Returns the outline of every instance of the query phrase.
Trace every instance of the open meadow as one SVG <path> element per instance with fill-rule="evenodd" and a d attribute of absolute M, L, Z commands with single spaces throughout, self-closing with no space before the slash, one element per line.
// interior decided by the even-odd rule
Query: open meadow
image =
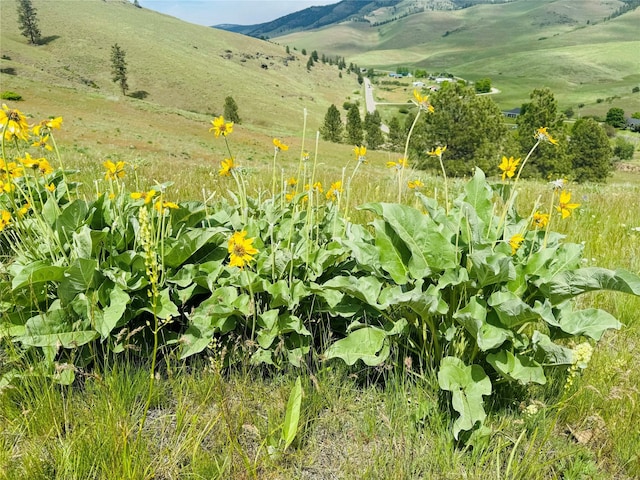
<path fill-rule="evenodd" d="M 308 72 L 303 54 L 273 44 L 187 24 L 119 1 L 75 1 L 81 38 L 99 30 L 102 40 L 81 50 L 61 26 L 71 12 L 44 1 L 35 2 L 50 40 L 45 45 L 27 46 L 15 29 L 15 5 L 2 0 L 2 89 L 21 93 L 23 101 L 3 101 L 0 172 L 0 479 L 575 479 L 628 480 L 640 477 L 640 171 L 616 171 L 605 184 L 525 179 L 528 156 L 517 162 L 497 156 L 493 169 L 462 178 L 446 177 L 447 150 L 438 145 L 430 154 L 444 170 L 420 171 L 400 153 L 320 140 L 317 133 L 329 105 L 364 99 L 354 74 L 320 63 Z M 117 39 L 129 52 L 132 90 L 148 92 L 142 98 L 120 95 L 101 59 Z M 233 94 L 243 122 L 233 124 L 222 117 L 224 98 Z M 418 117 L 431 114 L 427 98 L 409 93 L 407 106 Z M 554 147 L 556 132 L 541 128 L 531 133 L 536 147 Z M 115 26 L 140 33 L 139 42 L 127 44 Z M 638 166 L 638 134 L 617 132 L 637 144 L 632 166 Z M 611 86 L 630 89 L 637 76 Z M 174 43 L 163 37 L 169 29 L 177 33 Z"/>

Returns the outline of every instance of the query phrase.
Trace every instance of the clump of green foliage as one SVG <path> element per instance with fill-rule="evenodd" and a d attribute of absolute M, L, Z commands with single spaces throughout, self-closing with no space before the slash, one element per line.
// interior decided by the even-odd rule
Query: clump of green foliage
<path fill-rule="evenodd" d="M 524 216 L 515 207 L 518 180 L 528 160 L 539 145 L 557 143 L 544 127 L 537 130 L 535 144 L 525 160 L 502 158 L 502 182 L 493 183 L 477 168 L 459 197 L 450 200 L 444 178 L 444 200 L 416 193 L 417 205 L 373 202 L 359 207 L 371 215 L 370 226 L 350 222 L 349 188 L 366 156 L 366 147 L 355 147 L 356 165 L 348 181 L 336 180 L 326 192 L 315 178 L 316 164 L 303 152 L 296 178 L 277 188 L 276 157 L 289 148 L 275 138 L 272 194 L 259 198 L 248 197 L 244 172 L 232 153 L 228 139 L 234 124 L 216 117 L 211 130 L 223 139 L 230 157 L 222 162 L 219 175 L 233 179 L 238 192 L 214 202 L 175 202 L 170 199 L 170 183 L 129 191 L 125 183 L 127 163 L 105 161 L 105 180 L 91 200 L 79 195 L 55 148 L 46 149 L 62 119 L 47 120 L 31 130 L 19 110 L 5 109 L 2 143 L 4 162 L 0 171 L 0 251 L 3 257 L 0 279 L 0 336 L 14 362 L 36 363 L 63 384 L 73 382 L 74 370 L 133 349 L 152 359 L 152 372 L 158 352 L 174 349 L 182 359 L 204 352 L 213 340 L 227 349 L 226 365 L 248 356 L 254 364 L 309 366 L 338 359 L 349 365 L 383 366 L 402 354 L 418 369 L 436 374 L 441 389 L 449 393 L 457 417 L 453 425 L 454 436 L 481 428 L 486 415 L 482 400 L 506 385 L 545 384 L 550 373 L 563 368 L 571 376 L 586 366 L 585 353 L 607 330 L 621 327 L 619 321 L 604 310 L 580 308 L 571 300 L 586 292 L 608 289 L 640 295 L 640 277 L 627 271 L 582 266 L 583 245 L 566 242 L 551 226 L 569 219 L 577 207 L 562 181 L 554 182 L 544 203 L 534 203 Z M 433 113 L 427 98 L 415 93 L 419 112 Z M 399 197 L 403 187 L 405 161 L 397 162 Z M 14 370 L 4 372 L 6 382 L 30 373 Z M 288 429 L 279 445 L 286 449 L 295 434 Z M 60 166 L 55 170 L 44 157 L 54 151 Z M 292 396 L 290 412 L 299 409 L 298 393 Z M 431 153 L 442 164 L 443 147 Z M 25 141 L 31 151 L 11 147 Z"/>

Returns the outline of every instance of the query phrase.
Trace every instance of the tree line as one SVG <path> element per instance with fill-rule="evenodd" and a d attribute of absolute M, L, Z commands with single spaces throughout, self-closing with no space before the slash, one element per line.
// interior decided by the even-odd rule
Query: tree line
<path fill-rule="evenodd" d="M 432 170 L 439 169 L 438 159 L 426 153 L 446 144 L 445 165 L 448 174 L 460 176 L 471 175 L 477 166 L 487 172 L 494 172 L 501 156 L 525 157 L 537 142 L 536 131 L 545 126 L 558 141 L 557 146 L 543 141 L 530 153 L 526 175 L 541 178 L 571 178 L 576 181 L 604 181 L 614 169 L 614 152 L 604 127 L 592 118 L 580 118 L 571 126 L 565 124 L 565 116 L 559 109 L 553 94 L 547 87 L 531 91 L 529 101 L 522 105 L 521 113 L 516 120 L 516 130 L 511 129 L 505 124 L 503 113 L 489 96 L 477 96 L 475 89 L 458 83 L 448 83 L 429 97 L 435 112 L 420 117 L 414 126 L 409 145 L 409 157 L 414 168 Z M 390 119 L 386 139 L 380 130 L 381 120 L 378 111 L 366 114 L 363 123 L 358 105 L 350 105 L 343 124 L 340 112 L 334 104 L 327 111 L 320 132 L 323 139 L 334 142 L 344 142 L 354 145 L 364 144 L 371 149 L 383 147 L 397 151 L 403 151 L 409 130 L 414 122 L 416 112 L 409 112 L 403 120 L 395 116 Z"/>

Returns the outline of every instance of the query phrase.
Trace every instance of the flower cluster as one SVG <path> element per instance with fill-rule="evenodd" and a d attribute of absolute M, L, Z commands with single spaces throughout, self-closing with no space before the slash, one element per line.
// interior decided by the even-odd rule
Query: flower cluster
<path fill-rule="evenodd" d="M 586 369 L 593 353 L 593 347 L 587 342 L 583 342 L 575 347 L 573 350 L 573 360 L 568 370 L 568 374 L 564 389 L 569 389 L 573 384 L 574 380 L 578 373 L 578 371 Z"/>
<path fill-rule="evenodd" d="M 235 266 L 242 268 L 247 264 L 253 260 L 253 256 L 257 254 L 258 250 L 252 245 L 255 238 L 246 238 L 247 232 L 245 231 L 241 231 L 239 232 L 235 232 L 230 238 L 228 242 L 228 252 L 230 255 L 230 266 Z"/>

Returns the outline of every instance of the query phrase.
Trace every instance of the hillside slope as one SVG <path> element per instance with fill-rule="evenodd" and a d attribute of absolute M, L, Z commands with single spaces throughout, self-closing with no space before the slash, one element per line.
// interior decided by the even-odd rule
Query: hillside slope
<path fill-rule="evenodd" d="M 568 104 L 581 102 L 588 103 L 597 99 L 630 93 L 632 87 L 640 82 L 640 40 L 637 35 L 637 27 L 640 23 L 640 8 L 608 21 L 602 20 L 625 4 L 616 0 L 587 0 L 580 2 L 569 0 L 516 1 L 500 4 L 487 4 L 454 11 L 427 11 L 401 18 L 389 23 L 375 27 L 362 23 L 350 22 L 326 28 L 278 37 L 276 41 L 284 44 L 317 49 L 327 54 L 343 56 L 360 65 L 392 70 L 399 66 L 410 66 L 424 68 L 431 72 L 449 71 L 472 80 L 489 76 L 503 93 L 495 99 L 509 106 L 516 106 L 531 89 L 544 85 L 552 87 Z"/>
<path fill-rule="evenodd" d="M 131 124 L 148 126 L 166 116 L 195 119 L 206 124 L 212 116 L 221 114 L 225 97 L 231 95 L 238 105 L 244 128 L 270 135 L 287 135 L 300 132 L 304 107 L 308 110 L 312 128 L 316 129 L 330 103 L 342 103 L 357 85 L 353 75 L 340 78 L 336 67 L 317 65 L 309 72 L 306 68 L 307 57 L 294 52 L 287 54 L 284 47 L 244 36 L 191 24 L 149 10 L 137 8 L 125 0 L 91 0 L 56 2 L 33 0 L 45 44 L 29 46 L 18 30 L 15 1 L 0 1 L 1 35 L 1 89 L 16 91 L 26 99 L 18 107 L 34 115 L 64 114 L 71 117 L 93 118 L 96 124 L 102 124 L 98 113 L 109 118 L 112 126 Z M 123 97 L 111 78 L 110 53 L 114 43 L 119 44 L 126 53 L 130 91 L 135 98 Z"/>

